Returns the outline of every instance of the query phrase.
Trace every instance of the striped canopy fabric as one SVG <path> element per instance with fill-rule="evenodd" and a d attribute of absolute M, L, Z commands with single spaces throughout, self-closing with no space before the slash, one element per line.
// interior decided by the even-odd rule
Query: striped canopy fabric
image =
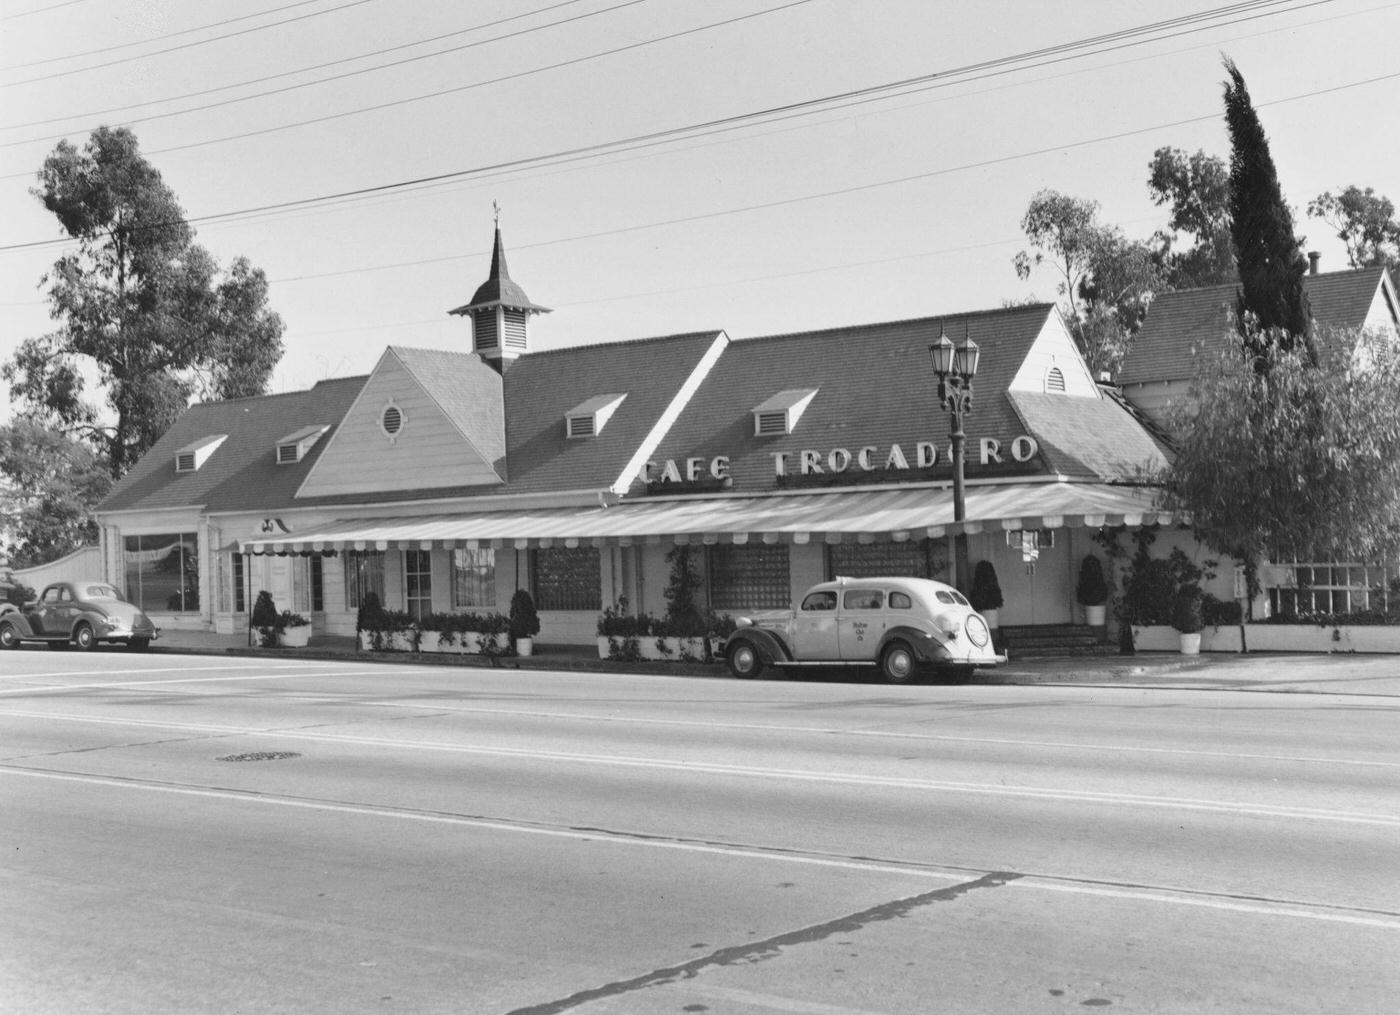
<path fill-rule="evenodd" d="M 1159 506 L 1156 489 L 1105 484 L 1051 482 L 978 486 L 966 492 L 966 521 L 954 523 L 952 490 L 930 488 L 742 497 L 712 497 L 628 502 L 584 509 L 550 509 L 344 520 L 310 530 L 238 541 L 243 553 L 286 554 L 347 550 L 516 548 L 598 546 L 673 543 L 865 543 L 914 540 L 988 531 L 1169 524 L 1186 519 Z"/>

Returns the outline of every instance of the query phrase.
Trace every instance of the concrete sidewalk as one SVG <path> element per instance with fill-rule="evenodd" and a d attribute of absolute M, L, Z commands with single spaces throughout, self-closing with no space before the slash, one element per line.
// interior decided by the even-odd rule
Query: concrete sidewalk
<path fill-rule="evenodd" d="M 1132 656 L 1032 657 L 1014 659 L 1001 668 L 977 671 L 972 684 L 1073 684 L 1375 695 L 1400 697 L 1400 656 L 1386 655 L 1277 653 L 1244 655 L 1217 653 L 1188 657 L 1173 653 L 1140 653 Z M 250 646 L 246 635 L 220 635 L 204 632 L 169 630 L 152 647 L 153 652 L 195 654 L 253 654 L 295 658 L 352 659 L 382 663 L 640 673 L 728 678 L 726 669 L 715 664 L 651 662 L 623 663 L 600 660 L 595 651 L 579 646 L 537 646 L 533 657 L 489 659 L 476 656 L 425 655 L 357 652 L 352 638 L 327 636 L 314 638 L 308 648 L 267 650 Z"/>

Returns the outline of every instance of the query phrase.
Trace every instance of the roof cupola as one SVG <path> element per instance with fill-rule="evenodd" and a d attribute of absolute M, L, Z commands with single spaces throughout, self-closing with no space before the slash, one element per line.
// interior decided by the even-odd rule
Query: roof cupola
<path fill-rule="evenodd" d="M 531 315 L 550 312 L 549 308 L 532 303 L 521 287 L 510 278 L 499 223 L 500 207 L 493 202 L 495 214 L 494 246 L 489 276 L 478 288 L 469 303 L 449 311 L 454 315 L 471 317 L 473 331 L 472 351 L 503 373 L 517 357 L 529 352 L 528 320 Z"/>

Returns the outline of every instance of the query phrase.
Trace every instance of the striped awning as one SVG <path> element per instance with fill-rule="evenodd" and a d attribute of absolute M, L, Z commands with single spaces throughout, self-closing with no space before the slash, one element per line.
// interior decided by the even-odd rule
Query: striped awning
<path fill-rule="evenodd" d="M 634 502 L 582 509 L 548 509 L 345 520 L 309 530 L 239 540 L 242 553 L 283 554 L 348 550 L 518 548 L 595 546 L 658 543 L 823 543 L 903 541 L 989 531 L 1167 524 L 1184 520 L 1157 505 L 1157 491 L 1149 488 L 1077 483 L 1045 483 L 971 487 L 966 493 L 966 521 L 955 524 L 950 489 L 882 490 Z"/>

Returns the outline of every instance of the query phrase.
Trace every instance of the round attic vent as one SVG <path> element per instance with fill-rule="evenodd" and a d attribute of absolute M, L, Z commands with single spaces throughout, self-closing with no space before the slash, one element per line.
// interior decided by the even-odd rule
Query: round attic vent
<path fill-rule="evenodd" d="M 403 429 L 405 422 L 404 414 L 400 408 L 391 403 L 384 408 L 381 415 L 380 425 L 383 432 L 391 438 L 397 436 Z"/>

